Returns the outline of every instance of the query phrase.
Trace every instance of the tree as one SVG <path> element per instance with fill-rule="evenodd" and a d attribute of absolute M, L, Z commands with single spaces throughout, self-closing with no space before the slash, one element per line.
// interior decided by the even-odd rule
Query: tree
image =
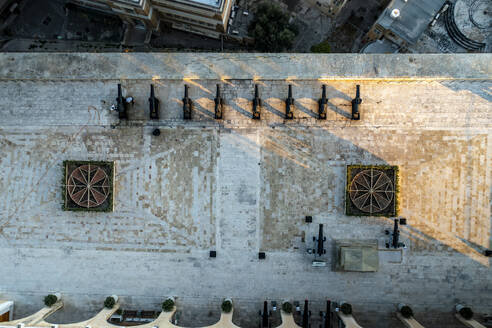
<path fill-rule="evenodd" d="M 269 3 L 265 2 L 260 4 L 256 10 L 255 17 L 248 28 L 249 34 L 251 37 L 255 38 L 255 49 L 266 52 L 279 52 L 291 48 L 294 40 L 298 33 L 298 28 L 293 24 L 289 23 L 289 15 L 283 12 L 279 6 L 273 3 Z"/>
<path fill-rule="evenodd" d="M 58 297 L 57 296 L 53 294 L 50 294 L 44 297 L 44 302 L 47 307 L 51 307 L 53 305 L 58 301 Z"/>
<path fill-rule="evenodd" d="M 228 313 L 232 311 L 232 302 L 229 300 L 224 300 L 221 306 L 222 311 L 226 313 Z"/>
<path fill-rule="evenodd" d="M 164 312 L 171 312 L 174 308 L 175 303 L 173 299 L 169 298 L 162 303 L 162 308 Z"/>
<path fill-rule="evenodd" d="M 112 296 L 108 296 L 105 300 L 104 302 L 104 306 L 109 309 L 112 309 L 113 308 L 115 304 L 115 300 Z"/>
<path fill-rule="evenodd" d="M 331 51 L 331 47 L 328 41 L 324 41 L 320 43 L 312 46 L 310 50 L 311 50 L 312 53 L 330 53 Z"/>

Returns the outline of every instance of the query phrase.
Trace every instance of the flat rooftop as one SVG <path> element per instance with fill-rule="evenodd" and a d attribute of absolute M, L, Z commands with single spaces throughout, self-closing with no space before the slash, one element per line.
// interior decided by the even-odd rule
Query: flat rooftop
<path fill-rule="evenodd" d="M 317 325 L 326 300 L 351 302 L 357 321 L 365 328 L 405 327 L 394 316 L 396 303 L 409 303 L 424 327 L 461 327 L 451 314 L 455 302 L 467 303 L 478 313 L 488 313 L 492 305 L 490 258 L 483 257 L 483 250 L 491 247 L 492 54 L 439 55 L 368 55 L 131 53 L 125 54 L 66 54 L 0 53 L 0 258 L 0 298 L 14 300 L 16 318 L 41 308 L 43 295 L 59 290 L 64 296 L 65 308 L 47 321 L 62 323 L 86 319 L 99 310 L 106 295 L 119 294 L 123 308 L 157 310 L 164 297 L 176 295 L 181 326 L 200 326 L 217 322 L 219 304 L 225 296 L 235 299 L 234 322 L 243 327 L 257 327 L 256 316 L 264 300 L 310 300 L 313 327 Z M 408 248 L 388 252 L 384 230 L 393 228 L 390 218 L 345 216 L 346 166 L 351 164 L 399 166 L 400 214 L 409 223 L 401 228 L 401 238 Z M 64 160 L 114 161 L 114 211 L 105 213 L 63 211 Z M 380 266 L 376 272 L 333 272 L 335 243 L 349 239 L 377 241 Z M 326 267 L 312 267 L 313 255 L 306 254 L 321 223 L 326 236 Z M 119 82 L 125 96 L 134 96 L 135 103 L 127 120 L 120 120 L 110 106 L 115 102 Z M 357 85 L 361 85 L 361 121 L 350 121 L 351 103 Z M 220 84 L 225 104 L 223 121 L 213 119 L 216 84 Z M 161 103 L 160 120 L 149 120 L 150 83 Z M 258 84 L 262 101 L 262 120 L 251 120 L 254 85 Z M 194 105 L 191 121 L 183 120 L 182 101 L 185 83 Z M 327 120 L 316 119 L 322 85 L 326 85 L 328 104 Z M 284 120 L 288 84 L 293 86 L 295 120 Z M 209 250 L 217 250 L 217 258 L 209 258 Z M 156 127 L 162 132 L 157 138 L 151 134 Z M 258 260 L 259 251 L 266 253 L 266 260 Z M 305 223 L 305 216 L 312 216 L 313 223 Z"/>
<path fill-rule="evenodd" d="M 220 8 L 223 1 L 224 0 L 172 0 L 172 1 L 192 4 L 197 4 L 206 5 L 211 7 Z"/>
<path fill-rule="evenodd" d="M 445 3 L 445 0 L 414 0 L 410 1 L 404 0 L 393 0 L 383 12 L 377 22 L 379 24 L 385 28 L 390 30 L 398 36 L 411 44 L 415 43 L 426 29 L 434 17 Z M 391 17 L 392 10 L 399 10 L 399 16 L 395 18 Z"/>

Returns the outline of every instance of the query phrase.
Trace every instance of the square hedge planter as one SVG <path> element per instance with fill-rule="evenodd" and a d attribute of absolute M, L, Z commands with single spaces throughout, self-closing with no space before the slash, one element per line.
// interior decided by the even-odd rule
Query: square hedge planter
<path fill-rule="evenodd" d="M 393 217 L 398 215 L 399 184 L 398 177 L 399 170 L 397 166 L 381 165 L 347 165 L 346 203 L 346 215 L 353 216 L 380 216 Z"/>
<path fill-rule="evenodd" d="M 88 211 L 113 212 L 113 198 L 114 192 L 113 188 L 114 174 L 114 162 L 90 161 L 64 161 L 63 210 L 72 211 Z"/>

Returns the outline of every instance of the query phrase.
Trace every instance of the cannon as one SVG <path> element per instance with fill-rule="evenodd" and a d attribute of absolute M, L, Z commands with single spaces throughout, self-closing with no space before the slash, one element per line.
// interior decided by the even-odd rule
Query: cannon
<path fill-rule="evenodd" d="M 118 96 L 116 99 L 117 104 L 116 105 L 116 110 L 118 113 L 119 119 L 126 119 L 128 118 L 127 111 L 127 103 L 125 99 L 122 94 L 122 91 L 121 84 L 118 84 Z"/>
<path fill-rule="evenodd" d="M 188 85 L 185 85 L 185 91 L 183 101 L 183 107 L 184 119 L 186 120 L 190 120 L 193 106 L 193 102 L 192 101 L 188 96 Z"/>
<path fill-rule="evenodd" d="M 318 102 L 319 104 L 319 114 L 318 118 L 321 119 L 326 119 L 327 115 L 327 106 L 328 100 L 326 96 L 326 85 L 323 85 L 322 88 L 322 95 L 321 100 L 320 98 Z"/>
<path fill-rule="evenodd" d="M 324 247 L 324 242 L 326 241 L 326 237 L 323 236 L 323 224 L 319 224 L 319 228 L 318 237 L 313 236 L 313 242 L 315 242 L 316 246 L 316 247 L 312 249 L 307 249 L 308 253 L 313 254 L 320 256 L 326 254 L 326 250 Z"/>
<path fill-rule="evenodd" d="M 396 249 L 401 247 L 405 247 L 405 244 L 400 242 L 399 237 L 400 239 L 400 231 L 397 224 L 401 223 L 402 225 L 406 224 L 406 219 L 401 218 L 403 219 L 394 219 L 394 223 L 393 232 L 389 231 L 390 230 L 385 230 L 385 234 L 387 235 L 391 235 L 389 242 L 386 243 L 386 248 L 391 248 L 391 247 Z"/>
<path fill-rule="evenodd" d="M 150 119 L 154 119 L 158 120 L 159 118 L 159 101 L 155 96 L 154 91 L 154 87 L 152 83 L 150 86 L 151 87 L 150 92 L 149 103 Z"/>
<path fill-rule="evenodd" d="M 222 119 L 223 108 L 224 102 L 222 96 L 221 98 L 220 86 L 221 85 L 217 84 L 216 98 L 214 99 L 215 103 L 215 119 Z"/>
<path fill-rule="evenodd" d="M 259 93 L 258 86 L 259 85 L 255 84 L 255 93 L 253 101 L 253 119 L 255 119 L 259 120 L 261 117 L 261 98 L 259 97 Z"/>
<path fill-rule="evenodd" d="M 321 315 L 323 319 L 323 328 L 331 328 L 332 326 L 331 322 L 332 320 L 331 301 L 329 300 L 327 300 L 326 308 L 325 312 L 320 312 Z"/>
<path fill-rule="evenodd" d="M 293 119 L 294 117 L 293 113 L 294 99 L 292 96 L 292 85 L 289 84 L 288 95 L 288 96 L 285 102 L 286 104 L 286 119 Z"/>
<path fill-rule="evenodd" d="M 316 254 L 320 256 L 321 256 L 326 253 L 326 249 L 324 247 L 324 242 L 326 241 L 326 237 L 323 236 L 323 224 L 319 224 L 319 229 L 318 236 L 317 241 L 316 239 L 317 245 Z"/>
<path fill-rule="evenodd" d="M 354 120 L 360 120 L 360 117 L 359 106 L 362 102 L 362 100 L 360 97 L 360 85 L 357 85 L 356 88 L 356 96 L 352 101 L 352 114 L 351 119 Z"/>
<path fill-rule="evenodd" d="M 266 301 L 264 301 L 263 308 L 264 309 L 259 311 L 259 316 L 260 314 L 261 318 L 260 328 L 269 328 L 270 326 L 270 317 L 271 313 L 268 310 L 268 302 Z"/>
<path fill-rule="evenodd" d="M 305 300 L 303 311 L 302 320 L 302 328 L 309 328 L 310 326 L 309 322 L 309 318 L 311 314 L 311 313 L 308 308 L 308 300 Z"/>

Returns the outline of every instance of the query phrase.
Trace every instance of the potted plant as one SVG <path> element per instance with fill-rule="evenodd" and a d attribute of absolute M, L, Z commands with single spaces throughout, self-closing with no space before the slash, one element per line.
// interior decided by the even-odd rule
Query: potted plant
<path fill-rule="evenodd" d="M 409 318 L 413 316 L 413 310 L 407 305 L 403 304 L 399 304 L 398 307 L 399 312 L 400 312 L 403 317 L 408 319 Z"/>
<path fill-rule="evenodd" d="M 352 313 L 352 308 L 351 304 L 345 302 L 341 302 L 340 306 L 340 310 L 343 314 L 347 315 L 351 315 Z"/>
<path fill-rule="evenodd" d="M 48 295 L 44 297 L 44 303 L 47 307 L 51 307 L 53 305 L 60 299 L 61 299 L 61 295 L 59 293 L 56 293 L 52 294 L 48 294 Z"/>
<path fill-rule="evenodd" d="M 112 309 L 116 303 L 118 299 L 119 298 L 115 295 L 112 295 L 107 297 L 104 302 L 104 307 L 110 309 Z"/>
<path fill-rule="evenodd" d="M 282 304 L 282 311 L 289 314 L 292 313 L 292 304 L 289 302 L 288 301 L 284 301 Z"/>
<path fill-rule="evenodd" d="M 233 305 L 232 304 L 232 300 L 228 298 L 226 298 L 222 303 L 221 308 L 224 313 L 230 313 L 232 310 Z"/>
<path fill-rule="evenodd" d="M 175 303 L 173 298 L 167 298 L 162 304 L 162 308 L 164 312 L 170 312 L 174 309 Z"/>
<path fill-rule="evenodd" d="M 470 307 L 467 307 L 463 305 L 459 304 L 457 305 L 456 306 L 456 311 L 466 320 L 470 320 L 472 319 L 474 314 Z"/>

